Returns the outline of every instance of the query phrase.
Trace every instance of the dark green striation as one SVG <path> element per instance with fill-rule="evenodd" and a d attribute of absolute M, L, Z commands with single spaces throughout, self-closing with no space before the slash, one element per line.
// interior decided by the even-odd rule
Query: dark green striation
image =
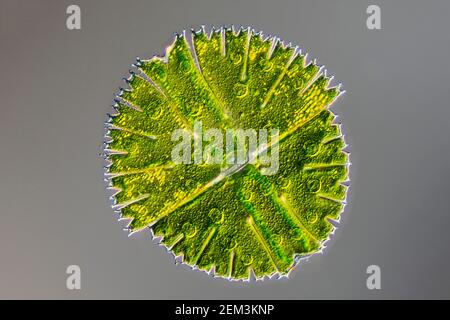
<path fill-rule="evenodd" d="M 137 60 L 137 71 L 128 79 L 129 89 L 121 90 L 115 106 L 117 113 L 111 116 L 108 122 L 108 138 L 105 151 L 110 162 L 106 174 L 111 187 L 116 190 L 113 208 L 130 220 L 129 229 L 134 231 L 149 227 L 175 255 L 182 255 L 184 263 L 206 271 L 214 267 L 215 274 L 231 279 L 247 279 L 252 270 L 257 278 L 288 274 L 300 258 L 320 251 L 334 229 L 329 219 L 338 220 L 344 205 L 349 162 L 339 125 L 333 123 L 334 116 L 328 108 L 339 94 L 339 87 L 328 88 L 329 80 L 315 63 L 306 64 L 304 55 L 272 37 L 266 39 L 249 29 L 234 30 L 222 28 L 208 35 L 203 29 L 189 34 L 177 35 L 173 44 L 167 49 L 165 57 L 155 57 L 149 60 Z M 171 151 L 175 143 L 170 140 L 173 130 L 180 128 L 192 132 L 194 121 L 202 120 L 204 128 L 217 128 L 224 130 L 232 128 L 279 129 L 279 169 L 275 175 L 261 175 L 261 164 L 247 164 L 237 170 L 228 170 L 234 165 L 172 164 Z"/>

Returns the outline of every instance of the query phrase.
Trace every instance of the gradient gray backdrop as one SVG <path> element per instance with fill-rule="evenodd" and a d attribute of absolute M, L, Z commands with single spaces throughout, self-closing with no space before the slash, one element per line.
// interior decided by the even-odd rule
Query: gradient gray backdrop
<path fill-rule="evenodd" d="M 332 1 L 231 0 L 177 1 L 10 1 L 0 0 L 0 298 L 285 298 L 290 299 L 329 298 L 450 298 L 450 212 L 449 208 L 450 68 L 450 1 Z M 289 280 L 242 284 L 219 280 L 174 264 L 171 256 L 151 242 L 149 232 L 143 232 L 128 238 L 109 206 L 105 193 L 100 153 L 105 115 L 134 58 L 161 54 L 175 31 L 201 25 L 249 25 L 299 45 L 342 82 L 347 92 L 332 108 L 340 115 L 352 154 L 350 202 L 343 216 L 343 223 L 326 254 L 314 257 L 295 271 Z M 82 12 L 82 31 L 66 30 L 66 8 L 71 3 L 80 5 Z M 373 31 L 366 29 L 366 9 L 369 4 L 381 5 L 383 30 Z M 82 268 L 82 291 L 66 290 L 66 266 L 76 264 Z M 371 291 L 366 288 L 366 267 L 372 264 L 380 265 L 382 272 L 382 289 Z"/>

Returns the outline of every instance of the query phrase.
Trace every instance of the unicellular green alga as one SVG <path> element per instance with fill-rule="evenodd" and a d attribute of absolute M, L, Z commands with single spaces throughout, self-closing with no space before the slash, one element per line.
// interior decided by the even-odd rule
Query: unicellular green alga
<path fill-rule="evenodd" d="M 256 278 L 277 275 L 286 275 L 302 258 L 322 250 L 342 212 L 347 191 L 348 159 L 342 134 L 329 107 L 340 94 L 340 87 L 330 87 L 330 80 L 314 61 L 309 62 L 299 49 L 283 43 L 274 37 L 267 37 L 250 29 L 223 28 L 206 32 L 203 28 L 198 31 L 187 32 L 177 35 L 163 57 L 156 56 L 148 60 L 138 59 L 124 89 L 117 96 L 114 114 L 110 115 L 107 125 L 107 139 L 105 143 L 105 154 L 109 162 L 106 174 L 110 189 L 115 191 L 113 207 L 122 217 L 130 220 L 129 229 L 135 231 L 149 227 L 156 237 L 161 237 L 161 243 L 190 266 L 230 279 L 248 279 L 252 272 Z M 182 129 L 192 133 L 195 121 L 201 121 L 203 128 L 216 128 L 223 131 L 237 128 L 278 129 L 279 137 L 267 145 L 267 153 L 277 145 L 279 157 L 277 172 L 269 175 L 262 174 L 262 163 L 231 164 L 224 159 L 230 154 L 225 154 L 223 163 L 173 163 L 172 152 L 176 142 L 172 138 L 173 130 Z"/>

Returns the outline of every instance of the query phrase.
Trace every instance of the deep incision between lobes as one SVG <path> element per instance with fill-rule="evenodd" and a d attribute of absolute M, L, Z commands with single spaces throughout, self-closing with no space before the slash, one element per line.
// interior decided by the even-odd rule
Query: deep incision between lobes
<path fill-rule="evenodd" d="M 334 229 L 332 222 L 338 220 L 344 204 L 347 189 L 348 155 L 343 150 L 345 144 L 338 125 L 333 122 L 335 115 L 327 108 L 340 95 L 339 87 L 329 87 L 329 80 L 314 62 L 307 63 L 304 55 L 291 46 L 284 46 L 276 37 L 265 38 L 250 29 L 235 30 L 222 28 L 209 34 L 202 30 L 177 36 L 164 57 L 155 57 L 148 60 L 138 60 L 135 71 L 127 81 L 129 87 L 122 90 L 116 101 L 115 111 L 108 121 L 108 139 L 105 150 L 109 161 L 107 176 L 111 188 L 116 190 L 113 208 L 130 221 L 129 229 L 134 231 L 149 227 L 176 256 L 181 255 L 184 263 L 206 271 L 213 269 L 216 275 L 232 279 L 247 279 L 252 271 L 257 278 L 274 275 L 287 275 L 301 257 L 320 251 Z M 203 128 L 216 128 L 222 131 L 239 128 L 270 129 L 276 128 L 279 132 L 278 146 L 279 166 L 275 174 L 263 175 L 260 164 L 245 164 L 234 170 L 233 164 L 207 164 L 203 163 L 175 164 L 171 157 L 173 147 L 172 132 L 180 128 L 191 133 L 196 122 L 201 121 Z"/>

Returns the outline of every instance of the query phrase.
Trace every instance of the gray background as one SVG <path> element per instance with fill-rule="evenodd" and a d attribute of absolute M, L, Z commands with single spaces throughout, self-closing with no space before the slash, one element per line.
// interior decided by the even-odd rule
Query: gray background
<path fill-rule="evenodd" d="M 82 31 L 68 31 L 65 26 L 67 1 L 8 1 L 0 0 L 0 298 L 280 298 L 297 299 L 320 298 L 450 298 L 449 206 L 450 120 L 449 64 L 450 48 L 450 2 L 446 1 L 284 1 L 279 0 L 195 1 L 74 1 L 82 9 Z M 110 208 L 105 194 L 100 153 L 105 117 L 118 86 L 136 56 L 147 57 L 163 51 L 174 31 L 201 25 L 249 25 L 301 46 L 337 77 L 347 91 L 333 108 L 339 113 L 352 153 L 351 188 L 342 226 L 325 255 L 316 256 L 296 270 L 288 280 L 241 284 L 219 280 L 174 264 L 171 256 L 151 242 L 149 232 L 140 232 L 129 239 Z M 366 8 L 371 2 L 381 6 L 383 30 L 373 31 L 366 29 Z M 66 290 L 66 266 L 76 264 L 82 268 L 82 291 Z M 382 289 L 371 291 L 366 288 L 366 267 L 372 264 L 380 265 L 382 273 Z"/>

